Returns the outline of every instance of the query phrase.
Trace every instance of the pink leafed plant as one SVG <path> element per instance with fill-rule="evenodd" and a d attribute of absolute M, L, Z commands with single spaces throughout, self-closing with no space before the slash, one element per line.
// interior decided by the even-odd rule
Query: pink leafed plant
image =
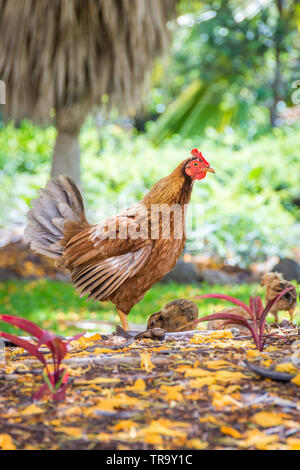
<path fill-rule="evenodd" d="M 30 335 L 36 338 L 38 344 L 33 344 L 27 340 L 11 334 L 0 332 L 1 337 L 13 343 L 27 351 L 31 355 L 38 359 L 44 365 L 43 377 L 44 383 L 32 398 L 39 401 L 46 392 L 50 392 L 51 397 L 55 401 L 63 401 L 65 398 L 69 375 L 66 370 L 62 365 L 62 362 L 67 353 L 68 344 L 81 337 L 84 333 L 81 333 L 68 340 L 66 340 L 46 330 L 42 329 L 32 322 L 26 319 L 20 317 L 9 315 L 0 315 L 0 321 L 10 324 L 25 331 Z M 44 345 L 49 349 L 52 357 L 52 364 L 48 364 L 43 353 L 38 349 Z"/>
<path fill-rule="evenodd" d="M 264 308 L 261 298 L 259 296 L 253 297 L 251 296 L 249 300 L 249 305 L 236 298 L 223 294 L 206 294 L 194 297 L 194 299 L 211 298 L 219 299 L 228 301 L 242 308 L 249 313 L 253 323 L 246 319 L 242 315 L 222 312 L 209 315 L 196 320 L 195 323 L 212 320 L 226 320 L 231 323 L 241 325 L 249 329 L 258 350 L 262 351 L 265 345 L 267 337 L 272 336 L 272 334 L 268 334 L 264 335 L 264 331 L 266 323 L 266 317 L 275 303 L 287 292 L 295 288 L 296 287 L 292 286 L 287 288 L 277 295 L 273 300 L 268 302 Z"/>

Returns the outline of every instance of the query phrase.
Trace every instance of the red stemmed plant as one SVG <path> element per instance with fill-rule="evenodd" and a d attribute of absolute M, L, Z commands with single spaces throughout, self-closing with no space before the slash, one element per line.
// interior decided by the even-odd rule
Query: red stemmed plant
<path fill-rule="evenodd" d="M 61 401 L 65 399 L 68 379 L 69 375 L 66 370 L 61 364 L 67 353 L 67 348 L 69 343 L 81 337 L 84 333 L 81 333 L 68 340 L 63 339 L 60 337 L 42 329 L 32 322 L 26 319 L 20 317 L 8 315 L 0 315 L 0 320 L 23 330 L 37 339 L 37 344 L 33 344 L 27 340 L 11 334 L 0 332 L 0 337 L 9 341 L 26 350 L 32 356 L 38 359 L 44 365 L 43 377 L 45 382 L 35 394 L 33 397 L 34 400 L 39 400 L 46 392 L 50 392 L 51 396 L 54 401 Z M 43 353 L 38 349 L 44 345 L 49 349 L 52 357 L 52 365 L 48 364 Z"/>
<path fill-rule="evenodd" d="M 266 337 L 273 335 L 271 334 L 264 335 L 264 331 L 266 323 L 266 317 L 275 303 L 288 291 L 294 289 L 294 285 L 287 288 L 280 293 L 264 307 L 261 298 L 258 296 L 254 297 L 250 297 L 248 305 L 236 298 L 223 294 L 206 294 L 194 297 L 194 299 L 208 298 L 212 298 L 226 300 L 242 308 L 249 313 L 253 323 L 246 319 L 242 315 L 222 312 L 209 315 L 196 320 L 195 323 L 204 321 L 215 320 L 228 320 L 224 323 L 233 323 L 241 325 L 249 329 L 258 350 L 262 351 L 265 345 Z"/>

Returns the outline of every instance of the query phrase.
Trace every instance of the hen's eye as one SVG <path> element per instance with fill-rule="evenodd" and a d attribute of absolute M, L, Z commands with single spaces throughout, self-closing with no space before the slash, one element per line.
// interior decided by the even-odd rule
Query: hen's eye
<path fill-rule="evenodd" d="M 198 162 L 194 162 L 193 165 L 195 167 L 196 167 L 200 164 Z"/>

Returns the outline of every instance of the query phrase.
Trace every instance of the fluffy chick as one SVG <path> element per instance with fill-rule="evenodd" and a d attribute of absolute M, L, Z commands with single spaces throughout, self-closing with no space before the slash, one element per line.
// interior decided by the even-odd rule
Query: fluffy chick
<path fill-rule="evenodd" d="M 198 315 L 198 309 L 197 305 L 190 301 L 185 299 L 177 299 L 167 304 L 158 312 L 152 314 L 149 318 L 147 324 L 147 329 L 157 328 L 161 328 L 169 332 L 182 331 L 187 331 L 195 328 L 192 322 L 197 319 Z"/>
<path fill-rule="evenodd" d="M 293 285 L 284 279 L 281 273 L 274 272 L 270 272 L 263 275 L 261 282 L 261 286 L 266 286 L 266 303 L 272 300 L 281 292 L 285 289 Z M 296 307 L 297 297 L 296 289 L 293 289 L 284 294 L 274 305 L 269 312 L 273 313 L 276 323 L 278 323 L 278 311 L 288 311 L 290 316 L 291 323 L 293 323 L 293 318 L 295 307 Z"/>
<path fill-rule="evenodd" d="M 207 329 L 210 330 L 220 330 L 228 328 L 236 328 L 240 330 L 241 332 L 245 332 L 249 333 L 248 329 L 242 325 L 237 324 L 230 320 L 210 320 L 207 325 Z M 252 325 L 253 321 L 249 313 L 242 308 L 237 306 L 235 307 L 230 307 L 217 312 L 215 313 L 219 313 L 234 314 L 239 315 L 248 320 Z"/>

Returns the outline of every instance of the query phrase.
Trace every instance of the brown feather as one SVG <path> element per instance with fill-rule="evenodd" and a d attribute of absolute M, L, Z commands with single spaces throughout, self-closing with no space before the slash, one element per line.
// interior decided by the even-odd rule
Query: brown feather
<path fill-rule="evenodd" d="M 71 280 L 82 295 L 89 294 L 88 298 L 99 300 L 111 300 L 123 314 L 128 314 L 133 306 L 142 299 L 147 290 L 174 267 L 182 252 L 185 242 L 185 210 L 181 210 L 179 222 L 182 230 L 182 238 L 175 238 L 175 216 L 171 211 L 170 224 L 170 236 L 163 239 L 160 232 L 158 239 L 151 239 L 151 208 L 153 204 L 172 206 L 177 203 L 183 208 L 189 202 L 193 185 L 191 178 L 185 175 L 183 168 L 190 159 L 186 159 L 172 173 L 155 184 L 142 201 L 124 212 L 97 225 L 90 225 L 86 220 L 81 196 L 71 179 L 63 177 L 51 180 L 46 186 L 41 195 L 34 211 L 35 219 L 31 218 L 28 229 L 33 249 L 59 259 L 60 266 L 68 269 L 71 273 Z M 123 233 L 133 233 L 138 236 L 123 238 Z M 44 203 L 50 199 L 49 211 L 48 213 Z M 161 232 L 161 222 L 159 213 L 157 216 Z M 137 233 L 137 226 L 142 229 Z"/>

